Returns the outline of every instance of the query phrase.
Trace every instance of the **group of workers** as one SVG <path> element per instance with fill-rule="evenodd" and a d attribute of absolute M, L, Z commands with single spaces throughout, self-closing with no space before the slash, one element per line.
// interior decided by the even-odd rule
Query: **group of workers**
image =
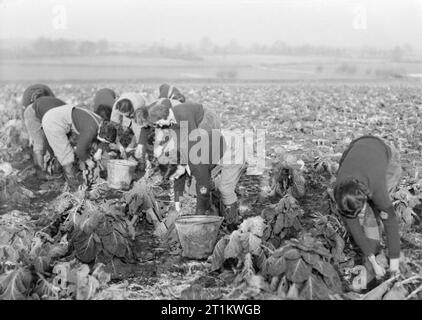
<path fill-rule="evenodd" d="M 47 85 L 38 84 L 29 87 L 24 93 L 22 101 L 24 111 L 23 116 L 33 147 L 34 160 L 38 171 L 44 171 L 44 157 L 46 150 L 57 159 L 63 169 L 67 182 L 71 185 L 78 184 L 75 158 L 79 160 L 81 169 L 93 167 L 95 161 L 100 159 L 105 150 L 116 149 L 122 154 L 133 152 L 134 158 L 140 161 L 147 161 L 148 157 L 161 157 L 166 147 L 161 146 L 152 147 L 151 137 L 159 140 L 163 130 L 171 130 L 176 134 L 177 142 L 172 144 L 165 141 L 175 149 L 176 158 L 172 164 L 176 166 L 170 178 L 174 180 L 175 207 L 180 212 L 180 198 L 183 194 L 186 180 L 189 176 L 194 178 L 196 185 L 196 215 L 209 214 L 212 207 L 211 198 L 211 190 L 215 187 L 220 193 L 222 205 L 219 211 L 224 217 L 228 226 L 235 228 L 239 222 L 239 211 L 238 200 L 235 189 L 246 163 L 223 163 L 223 154 L 228 151 L 221 130 L 221 123 L 216 113 L 199 103 L 189 101 L 176 87 L 166 84 L 160 85 L 158 98 L 149 104 L 142 95 L 134 92 L 123 93 L 119 96 L 111 89 L 101 89 L 95 95 L 93 105 L 88 106 L 68 104 L 56 97 Z M 390 273 L 399 273 L 400 243 L 398 222 L 391 198 L 391 194 L 401 178 L 400 153 L 381 138 L 373 136 L 364 136 L 353 141 L 344 153 L 339 166 L 334 192 L 338 210 L 354 240 L 372 266 L 377 277 L 385 276 L 386 270 L 376 262 L 375 256 L 380 248 L 382 223 L 385 229 L 389 256 Z M 198 156 L 206 161 L 197 162 L 191 159 L 190 152 L 194 146 L 194 141 L 185 141 L 188 148 L 184 148 L 183 124 L 185 123 L 189 134 L 196 129 L 201 129 L 208 133 L 209 152 Z M 75 146 L 71 144 L 70 133 L 77 136 Z M 91 148 L 94 144 L 98 146 L 93 155 Z"/>

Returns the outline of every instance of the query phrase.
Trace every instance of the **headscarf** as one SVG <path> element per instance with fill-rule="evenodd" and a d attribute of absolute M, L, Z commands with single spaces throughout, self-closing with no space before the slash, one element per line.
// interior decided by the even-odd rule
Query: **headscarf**
<path fill-rule="evenodd" d="M 48 96 L 46 97 L 41 97 L 34 102 L 32 106 L 35 112 L 36 117 L 41 120 L 42 120 L 43 116 L 50 110 L 57 107 L 61 106 L 66 105 L 66 103 L 58 98 Z"/>
<path fill-rule="evenodd" d="M 42 95 L 40 96 L 48 96 L 55 97 L 54 93 L 52 91 L 47 85 L 41 84 L 34 84 L 36 85 L 32 85 L 25 90 L 23 94 L 22 100 L 22 104 L 25 108 L 31 104 L 36 100 L 36 96 L 40 94 Z"/>
<path fill-rule="evenodd" d="M 167 85 L 169 84 L 162 84 L 159 88 L 159 99 L 164 98 L 177 101 L 180 103 L 182 103 L 186 102 L 186 101 L 185 97 L 181 94 L 180 90 L 173 86 Z"/>
<path fill-rule="evenodd" d="M 166 120 L 170 114 L 169 110 L 172 109 L 172 105 L 170 100 L 168 99 L 161 99 L 151 105 L 148 111 L 148 120 L 153 123 L 155 123 L 160 120 Z"/>
<path fill-rule="evenodd" d="M 100 105 L 106 105 L 111 107 L 109 108 L 112 108 L 114 104 L 116 99 L 116 95 L 114 91 L 108 88 L 104 88 L 97 91 L 94 98 L 93 110 L 95 113 Z"/>
<path fill-rule="evenodd" d="M 127 117 L 118 110 L 117 109 L 117 105 L 121 100 L 125 99 L 129 100 L 132 104 L 136 115 L 136 110 L 145 107 L 146 103 L 144 98 L 139 94 L 132 92 L 127 92 L 129 93 L 124 93 L 115 101 L 112 112 L 110 121 L 120 124 L 120 117 L 123 116 L 123 120 L 121 124 L 124 128 L 131 128 L 135 134 L 136 140 L 139 140 L 140 132 L 142 127 L 136 123 L 133 119 Z"/>

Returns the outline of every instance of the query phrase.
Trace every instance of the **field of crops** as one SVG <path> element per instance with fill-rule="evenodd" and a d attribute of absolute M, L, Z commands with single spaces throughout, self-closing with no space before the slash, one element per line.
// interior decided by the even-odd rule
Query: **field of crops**
<path fill-rule="evenodd" d="M 162 201 L 164 216 L 174 212 L 170 199 L 169 187 L 156 173 L 136 184 L 133 190 L 122 194 L 109 191 L 104 183 L 96 185 L 93 190 L 71 193 L 64 189 L 64 181 L 60 176 L 39 184 L 30 160 L 27 137 L 21 123 L 19 100 L 25 88 L 21 83 L 3 85 L 0 93 L 0 299 L 346 299 L 422 299 L 422 229 L 421 225 L 422 171 L 422 87 L 420 83 L 402 81 L 386 83 L 313 83 L 237 85 L 222 84 L 204 85 L 176 84 L 189 100 L 202 103 L 219 114 L 225 129 L 266 129 L 266 167 L 263 176 L 242 176 L 238 189 L 244 222 L 238 230 L 230 234 L 222 230 L 213 254 L 208 260 L 196 261 L 182 258 L 180 246 L 174 236 L 164 240 L 151 236 L 154 230 L 144 217 L 134 230 L 128 230 L 127 221 L 142 208 L 143 202 L 139 197 L 152 194 Z M 400 150 L 404 174 L 394 196 L 394 205 L 399 216 L 402 248 L 401 275 L 391 279 L 373 280 L 373 274 L 361 266 L 357 249 L 350 240 L 336 214 L 332 199 L 332 187 L 341 154 L 352 140 L 364 134 L 372 134 L 385 138 Z M 50 85 L 56 96 L 69 103 L 90 103 L 96 90 L 107 86 L 119 93 L 127 91 L 141 91 L 151 100 L 157 95 L 158 86 L 140 83 L 57 83 Z M 288 190 L 276 199 L 263 199 L 261 193 L 274 173 L 273 164 L 288 163 L 305 179 L 305 196 L 296 198 Z M 192 207 L 194 200 L 187 195 L 183 202 L 186 212 Z M 386 264 L 386 246 L 377 257 L 380 264 Z"/>

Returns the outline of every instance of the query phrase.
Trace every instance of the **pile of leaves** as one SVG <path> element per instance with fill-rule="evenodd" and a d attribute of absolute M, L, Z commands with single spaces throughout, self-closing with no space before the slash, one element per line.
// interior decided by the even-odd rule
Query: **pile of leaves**
<path fill-rule="evenodd" d="M 16 211 L 0 216 L 0 300 L 42 299 L 57 299 L 61 298 L 72 299 L 87 299 L 92 298 L 99 288 L 110 280 L 108 274 L 104 272 L 102 264 L 96 266 L 92 275 L 88 266 L 75 261 L 71 263 L 59 261 L 69 252 L 69 244 L 66 236 L 58 240 L 41 231 L 35 232 L 35 225 L 28 214 Z"/>
<path fill-rule="evenodd" d="M 127 214 L 131 217 L 136 216 L 136 215 L 140 216 L 144 213 L 149 209 L 153 209 L 155 213 L 159 216 L 161 215 L 161 211 L 155 198 L 154 193 L 151 187 L 146 178 L 142 178 L 134 184 L 131 190 L 125 192 L 122 199 L 126 206 Z"/>
<path fill-rule="evenodd" d="M 64 193 L 54 201 L 53 205 L 55 209 L 52 214 L 48 209 L 44 211 L 45 217 L 42 214 L 38 224 L 44 227 L 41 230 L 53 237 L 66 236 L 69 238 L 70 253 L 81 262 L 91 266 L 95 264 L 101 263 L 105 265 L 105 269 L 114 277 L 119 275 L 121 271 L 121 267 L 126 264 L 134 263 L 136 259 L 133 249 L 135 234 L 135 230 L 126 215 L 122 212 L 120 202 L 112 199 L 103 201 L 92 201 L 85 198 L 85 192 L 82 190 L 76 193 Z"/>
<path fill-rule="evenodd" d="M 322 243 L 308 234 L 304 234 L 300 240 L 294 239 L 289 240 L 286 245 L 276 250 L 266 261 L 263 273 L 271 282 L 271 287 L 281 298 L 297 298 L 307 300 L 314 300 L 329 299 L 331 294 L 338 294 L 342 292 L 342 286 L 340 278 L 337 272 L 334 268 L 331 263 L 332 256 Z"/>
<path fill-rule="evenodd" d="M 9 172 L 6 175 L 0 168 L 0 203 L 16 204 L 20 206 L 29 206 L 32 198 L 34 198 L 34 193 L 23 186 L 21 179 L 15 171 Z"/>
<path fill-rule="evenodd" d="M 414 211 L 417 206 L 420 206 L 422 198 L 422 191 L 419 183 L 413 184 L 406 187 L 402 187 L 393 194 L 393 203 L 396 213 L 400 218 L 401 226 L 409 228 L 411 226 L 416 222 L 420 221 L 420 218 L 416 212 Z"/>
<path fill-rule="evenodd" d="M 293 239 L 286 241 L 284 245 L 278 249 L 263 240 L 265 226 L 262 216 L 246 219 L 239 228 L 230 235 L 224 237 L 218 242 L 210 259 L 212 265 L 211 270 L 220 271 L 226 268 L 233 269 L 236 275 L 233 282 L 234 290 L 224 298 L 233 299 L 241 299 L 252 298 L 257 299 L 273 297 L 284 299 L 328 299 L 330 295 L 342 293 L 342 285 L 339 275 L 332 265 L 332 256 L 322 243 L 309 234 L 303 233 L 299 240 Z"/>
<path fill-rule="evenodd" d="M 330 252 L 333 258 L 335 264 L 343 263 L 348 261 L 350 259 L 344 254 L 345 246 L 345 239 L 348 234 L 343 224 L 336 216 L 332 215 L 324 215 L 319 212 L 312 213 L 312 221 L 315 227 L 311 231 L 312 235 L 317 238 L 321 240 L 324 244 L 326 248 L 330 248 Z"/>
<path fill-rule="evenodd" d="M 271 243 L 274 247 L 278 248 L 281 244 L 283 240 L 296 237 L 303 228 L 301 220 L 304 214 L 303 210 L 299 205 L 296 199 L 288 193 L 276 204 L 267 206 L 262 212 L 261 215 L 265 222 L 266 226 L 263 236 L 263 240 Z"/>
<path fill-rule="evenodd" d="M 263 184 L 264 186 L 262 196 L 278 201 L 282 197 L 288 194 L 298 199 L 305 195 L 305 185 L 306 181 L 303 174 L 304 164 L 302 160 L 297 160 L 293 156 L 292 159 L 288 158 L 284 160 L 273 162 L 271 171 L 265 176 Z"/>
<path fill-rule="evenodd" d="M 235 266 L 238 268 L 243 264 L 248 253 L 252 255 L 254 264 L 258 269 L 262 269 L 265 259 L 264 252 L 262 248 L 263 242 L 262 238 L 264 233 L 265 225 L 264 220 L 260 217 L 254 217 L 246 220 L 240 225 L 239 230 L 236 230 L 229 235 L 227 235 L 220 239 L 216 245 L 212 256 L 211 257 L 212 266 L 211 267 L 212 271 L 219 270 L 223 267 L 226 261 L 230 265 Z"/>
<path fill-rule="evenodd" d="M 105 211 L 100 208 L 94 206 L 87 200 L 83 206 L 78 210 L 73 211 L 68 220 L 72 225 L 72 230 L 70 233 L 70 243 L 71 247 L 74 251 L 76 258 L 80 261 L 87 264 L 93 264 L 102 263 L 106 265 L 106 270 L 114 275 L 118 275 L 120 271 L 118 267 L 122 263 L 135 263 L 136 257 L 133 248 L 133 243 L 135 236 L 135 231 L 127 218 L 115 212 Z"/>
<path fill-rule="evenodd" d="M 0 221 L 1 259 L 1 279 L 5 280 L 0 285 L 0 293 L 6 299 L 39 298 L 73 298 L 80 299 L 93 297 L 100 287 L 106 283 L 105 279 L 119 276 L 128 270 L 127 266 L 136 262 L 137 258 L 134 251 L 135 229 L 121 210 L 118 202 L 107 201 L 100 203 L 86 199 L 84 190 L 74 193 L 64 193 L 59 197 L 35 220 L 23 212 L 14 212 L 2 216 Z M 70 280 L 66 282 L 61 281 L 65 271 L 70 274 L 66 276 Z M 56 266 L 61 263 L 60 267 Z"/>
<path fill-rule="evenodd" d="M 7 161 L 19 161 L 23 159 L 23 157 L 28 157 L 29 154 L 22 152 L 27 149 L 29 145 L 29 140 L 22 120 L 12 119 L 3 125 L 0 130 L 0 160 Z"/>

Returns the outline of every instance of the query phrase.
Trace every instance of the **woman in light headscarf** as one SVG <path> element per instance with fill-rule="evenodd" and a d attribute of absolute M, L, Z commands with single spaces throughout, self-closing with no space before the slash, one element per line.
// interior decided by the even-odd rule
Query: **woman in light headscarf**
<path fill-rule="evenodd" d="M 174 106 L 186 102 L 186 99 L 184 95 L 182 95 L 178 88 L 175 87 L 168 84 L 162 84 L 159 88 L 159 99 L 169 99 L 173 107 Z"/>
<path fill-rule="evenodd" d="M 146 102 L 142 95 L 132 92 L 124 93 L 115 101 L 113 108 L 110 121 L 120 126 L 122 130 L 119 130 L 120 133 L 133 131 L 133 137 L 132 141 L 128 144 L 120 145 L 120 151 L 123 155 L 128 151 L 135 148 L 138 140 L 139 141 L 141 133 L 141 124 L 138 124 L 135 118 L 136 111 L 145 106 Z"/>
<path fill-rule="evenodd" d="M 149 105 L 139 109 L 135 113 L 135 120 L 137 124 L 141 126 L 140 136 L 138 140 L 137 148 L 135 153 L 135 157 L 140 160 L 144 158 L 147 154 L 152 155 L 153 149 L 152 140 L 153 140 L 155 128 L 151 124 L 148 119 L 148 110 L 157 104 L 163 103 L 170 103 L 171 107 L 175 107 L 186 102 L 185 96 L 181 93 L 179 89 L 175 87 L 165 83 L 159 86 L 159 95 L 158 100 L 154 102 Z"/>

